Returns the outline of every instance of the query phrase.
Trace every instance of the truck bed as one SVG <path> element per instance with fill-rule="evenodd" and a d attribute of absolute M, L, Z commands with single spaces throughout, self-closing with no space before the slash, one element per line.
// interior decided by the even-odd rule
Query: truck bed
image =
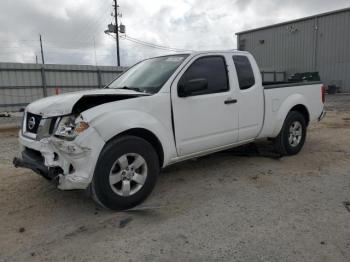
<path fill-rule="evenodd" d="M 284 82 L 280 81 L 282 82 L 264 82 L 262 83 L 265 90 L 266 89 L 282 88 L 286 87 L 299 86 L 308 85 L 321 84 L 321 81 L 312 81 L 294 82 L 290 82 L 288 81 Z"/>
<path fill-rule="evenodd" d="M 308 82 L 292 82 L 276 84 L 276 83 L 269 85 L 264 84 L 265 110 L 263 128 L 260 134 L 260 137 L 264 137 L 269 136 L 274 137 L 278 135 L 285 118 L 289 110 L 298 104 L 302 104 L 308 112 L 310 122 L 317 120 L 323 109 L 323 104 L 321 98 L 322 83 L 318 81 Z"/>

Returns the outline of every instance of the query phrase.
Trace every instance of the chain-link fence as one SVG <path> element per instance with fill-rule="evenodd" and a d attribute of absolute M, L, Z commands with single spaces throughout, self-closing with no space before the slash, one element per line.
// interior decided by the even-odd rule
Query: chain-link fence
<path fill-rule="evenodd" d="M 126 69 L 125 67 L 99 66 L 71 65 L 50 65 L 30 64 L 8 63 L 0 63 L 0 112 L 9 111 L 19 111 L 28 104 L 40 98 L 57 94 L 85 89 L 92 89 L 101 88 L 110 82 Z"/>

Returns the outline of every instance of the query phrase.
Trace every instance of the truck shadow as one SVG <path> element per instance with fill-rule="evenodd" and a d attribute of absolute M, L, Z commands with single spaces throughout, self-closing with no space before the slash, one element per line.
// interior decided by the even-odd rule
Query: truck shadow
<path fill-rule="evenodd" d="M 272 143 L 269 141 L 260 141 L 244 145 L 231 149 L 188 160 L 186 161 L 174 164 L 167 167 L 162 170 L 160 175 L 162 178 L 160 179 L 161 183 L 160 184 L 184 182 L 196 181 L 199 176 L 201 180 L 208 178 L 210 180 L 214 174 L 217 179 L 222 180 L 226 177 L 230 177 L 235 180 L 241 175 L 237 173 L 233 174 L 232 171 L 232 165 L 234 165 L 236 170 L 243 168 L 246 170 L 253 163 L 257 161 L 252 158 L 271 159 L 269 160 L 279 162 L 283 156 L 275 152 Z M 246 177 L 250 177 L 249 172 L 253 172 L 247 170 L 248 173 Z M 191 175 L 187 176 L 190 171 Z M 163 186 L 167 189 L 167 186 L 161 185 Z"/>
<path fill-rule="evenodd" d="M 220 159 L 224 160 L 228 157 L 254 157 L 267 158 L 275 160 L 280 160 L 283 156 L 275 152 L 272 143 L 268 141 L 258 141 L 260 142 L 255 142 L 244 145 L 227 150 L 222 151 L 204 156 L 192 159 L 172 165 L 163 169 L 161 173 L 170 173 L 173 171 L 187 168 L 190 166 L 194 167 L 195 166 L 200 166 L 203 164 L 208 167 L 212 164 L 212 165 L 216 166 L 220 160 Z M 215 160 L 216 161 L 210 161 Z"/>
<path fill-rule="evenodd" d="M 279 159 L 283 156 L 282 155 L 275 152 L 273 147 L 271 143 L 266 142 L 256 143 L 254 142 L 249 144 L 240 146 L 235 148 L 218 153 L 219 154 L 221 153 L 228 154 L 236 156 L 245 157 L 262 157 L 275 159 Z"/>
<path fill-rule="evenodd" d="M 187 187 L 182 183 L 186 181 L 188 184 L 195 183 L 200 175 L 201 179 L 209 178 L 211 176 L 210 172 L 206 174 L 202 173 L 203 169 L 207 170 L 216 169 L 217 166 L 230 165 L 227 161 L 236 157 L 238 158 L 233 161 L 239 161 L 239 157 L 257 157 L 268 158 L 277 160 L 281 158 L 281 155 L 274 153 L 273 148 L 270 142 L 261 141 L 257 143 L 252 143 L 227 150 L 215 153 L 205 156 L 175 164 L 165 168 L 161 172 L 162 179 L 156 188 L 155 193 L 158 196 L 149 201 L 130 210 L 118 212 L 116 213 L 127 213 L 134 216 L 153 216 L 161 210 L 167 210 L 169 205 L 166 200 L 171 195 L 174 190 L 174 185 L 182 184 L 185 189 Z M 49 191 L 55 198 L 55 202 L 64 202 L 75 198 L 77 202 L 84 203 L 85 208 L 79 212 L 89 212 L 89 210 L 93 209 L 95 214 L 108 215 L 116 212 L 112 211 L 93 204 L 87 191 L 82 194 L 77 191 L 63 192 L 59 191 L 52 187 Z M 223 179 L 222 175 L 218 175 L 218 180 Z M 187 176 L 189 171 L 192 176 Z M 176 189 L 181 191 L 181 186 Z"/>

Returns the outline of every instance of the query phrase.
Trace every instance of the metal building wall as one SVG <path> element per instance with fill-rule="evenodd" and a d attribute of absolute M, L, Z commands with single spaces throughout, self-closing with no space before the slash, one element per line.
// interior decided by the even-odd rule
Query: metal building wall
<path fill-rule="evenodd" d="M 342 87 L 342 92 L 350 92 L 350 9 L 349 11 L 332 15 L 321 17 L 318 20 L 318 33 L 317 58 L 316 62 L 318 71 L 327 84 L 335 84 Z"/>
<path fill-rule="evenodd" d="M 112 81 L 115 77 L 127 68 L 121 67 L 101 66 L 97 67 L 93 66 L 77 65 L 47 65 L 11 63 L 0 63 L 0 111 L 17 111 L 29 103 L 43 97 L 56 94 L 56 88 L 62 93 L 86 89 L 91 89 L 100 88 Z"/>
<path fill-rule="evenodd" d="M 335 84 L 342 87 L 342 92 L 350 92 L 350 8 L 339 12 L 330 13 L 309 18 L 297 20 L 259 29 L 255 29 L 237 34 L 237 44 L 239 49 L 243 48 L 254 55 L 262 71 L 286 71 L 288 75 L 299 72 L 318 71 L 323 82 L 327 84 Z"/>

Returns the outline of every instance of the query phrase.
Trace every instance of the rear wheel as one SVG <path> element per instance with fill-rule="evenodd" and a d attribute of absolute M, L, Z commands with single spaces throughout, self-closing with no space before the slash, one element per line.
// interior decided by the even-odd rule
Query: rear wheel
<path fill-rule="evenodd" d="M 306 137 L 306 121 L 303 115 L 296 111 L 292 111 L 288 113 L 288 114 L 285 120 L 282 128 L 278 136 L 274 140 L 274 145 L 275 149 L 279 154 L 284 155 L 293 155 L 298 153 L 302 148 L 304 144 Z"/>
<path fill-rule="evenodd" d="M 94 177 L 91 185 L 91 189 L 93 198 L 96 202 L 108 208 L 115 210 L 122 210 L 134 207 L 144 201 L 152 191 L 155 185 L 160 168 L 158 155 L 152 145 L 145 140 L 141 138 L 133 136 L 126 136 L 111 141 L 105 146 L 101 153 L 95 169 Z"/>

